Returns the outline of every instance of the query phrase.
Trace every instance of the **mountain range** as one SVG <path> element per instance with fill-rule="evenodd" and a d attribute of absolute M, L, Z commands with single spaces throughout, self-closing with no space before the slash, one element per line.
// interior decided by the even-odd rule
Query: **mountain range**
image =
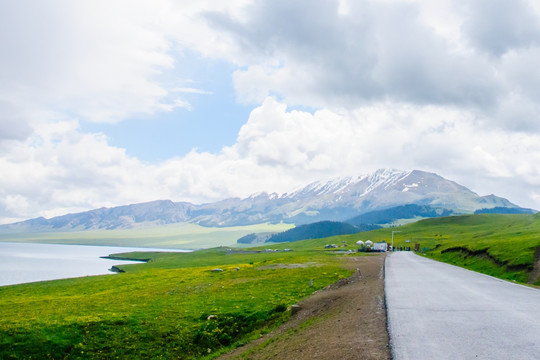
<path fill-rule="evenodd" d="M 277 223 L 282 222 L 300 225 L 326 220 L 331 221 L 343 221 L 360 216 L 366 213 L 408 204 L 428 205 L 439 213 L 466 214 L 485 209 L 505 208 L 522 209 L 504 198 L 493 195 L 480 196 L 467 188 L 433 173 L 418 170 L 408 171 L 382 169 L 366 175 L 336 178 L 328 181 L 317 181 L 290 193 L 280 194 L 261 193 L 245 198 L 231 198 L 216 202 L 198 205 L 186 202 L 176 202 L 164 200 L 108 208 L 104 208 L 46 219 L 42 217 L 12 224 L 0 226 L 1 232 L 52 231 L 73 231 L 103 229 L 126 229 L 144 226 L 188 222 L 206 226 L 224 227 L 265 223 Z"/>

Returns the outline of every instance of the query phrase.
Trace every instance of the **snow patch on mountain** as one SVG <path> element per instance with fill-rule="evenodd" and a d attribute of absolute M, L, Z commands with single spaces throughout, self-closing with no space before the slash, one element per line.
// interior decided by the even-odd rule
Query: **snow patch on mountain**
<path fill-rule="evenodd" d="M 361 196 L 364 196 L 371 192 L 380 187 L 387 189 L 390 187 L 396 185 L 400 181 L 407 177 L 412 172 L 407 172 L 391 169 L 383 169 L 377 171 L 368 177 L 369 184 Z"/>
<path fill-rule="evenodd" d="M 417 183 L 413 183 L 410 185 L 404 184 L 404 188 L 403 188 L 402 192 L 406 192 L 410 190 L 411 189 L 416 188 L 420 185 Z"/>

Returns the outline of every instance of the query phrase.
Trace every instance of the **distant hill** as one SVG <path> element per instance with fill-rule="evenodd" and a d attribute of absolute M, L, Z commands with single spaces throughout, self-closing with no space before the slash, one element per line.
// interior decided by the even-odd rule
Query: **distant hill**
<path fill-rule="evenodd" d="M 268 240 L 271 236 L 275 234 L 275 233 L 264 232 L 262 233 L 252 233 L 244 236 L 238 239 L 237 242 L 239 244 L 256 244 L 263 243 Z"/>
<path fill-rule="evenodd" d="M 357 226 L 341 222 L 325 221 L 302 225 L 294 228 L 271 236 L 266 242 L 291 242 L 309 239 L 323 238 L 333 236 L 339 235 L 352 234 L 364 231 L 374 230 L 380 228 L 380 226 L 372 225 L 367 225 Z"/>
<path fill-rule="evenodd" d="M 397 220 L 403 219 L 426 218 L 440 217 L 453 215 L 454 211 L 449 209 L 439 208 L 428 205 L 407 204 L 407 205 L 398 206 L 382 210 L 373 211 L 362 214 L 347 220 L 346 222 L 354 225 L 371 224 L 389 224 Z"/>
<path fill-rule="evenodd" d="M 525 208 L 517 208 L 499 207 L 496 207 L 492 208 L 475 210 L 474 214 L 533 214 L 537 212 L 533 210 Z"/>
<path fill-rule="evenodd" d="M 317 181 L 290 193 L 280 194 L 261 193 L 243 199 L 232 198 L 212 203 L 198 205 L 186 202 L 176 202 L 164 200 L 107 208 L 102 208 L 75 214 L 69 214 L 48 219 L 40 218 L 0 226 L 0 233 L 43 232 L 59 232 L 104 229 L 125 229 L 179 223 L 190 223 L 205 226 L 227 227 L 269 223 L 284 223 L 298 225 L 309 224 L 325 220 L 342 222 L 366 213 L 412 204 L 431 207 L 454 214 L 470 214 L 477 210 L 501 207 L 508 208 L 519 208 L 515 204 L 494 195 L 480 196 L 468 189 L 439 175 L 418 170 L 408 171 L 381 169 L 370 174 Z M 432 211 L 426 207 L 425 212 Z"/>

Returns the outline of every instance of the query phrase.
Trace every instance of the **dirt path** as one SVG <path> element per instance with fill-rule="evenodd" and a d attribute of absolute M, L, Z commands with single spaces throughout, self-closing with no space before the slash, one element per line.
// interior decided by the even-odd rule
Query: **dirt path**
<path fill-rule="evenodd" d="M 529 284 L 533 284 L 539 280 L 540 278 L 540 247 L 538 247 L 535 252 L 534 258 L 533 269 L 530 273 L 528 282 Z"/>
<path fill-rule="evenodd" d="M 384 254 L 379 255 L 344 258 L 345 266 L 357 270 L 352 277 L 343 280 L 314 294 L 300 303 L 301 308 L 289 321 L 265 336 L 245 346 L 223 356 L 218 359 L 292 359 L 296 360 L 309 359 L 390 359 L 384 300 L 384 285 L 383 276 Z"/>

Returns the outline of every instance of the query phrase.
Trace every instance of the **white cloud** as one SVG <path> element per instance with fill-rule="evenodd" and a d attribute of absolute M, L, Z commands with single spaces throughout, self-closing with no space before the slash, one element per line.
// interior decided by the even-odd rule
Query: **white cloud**
<path fill-rule="evenodd" d="M 229 32 L 243 52 L 249 54 L 244 62 L 247 67 L 237 72 L 235 79 L 239 94 L 253 96 L 253 89 L 259 89 L 256 100 L 273 92 L 283 95 L 288 102 L 316 107 L 355 106 L 359 103 L 388 98 L 417 103 L 482 103 L 492 101 L 493 74 L 483 59 L 458 50 L 451 31 L 433 27 L 433 22 L 426 23 L 424 13 L 434 14 L 432 10 L 423 12 L 419 4 L 408 2 L 381 2 L 365 0 L 349 3 L 347 14 L 340 14 L 338 2 L 328 1 L 314 3 L 305 1 L 287 2 L 264 1 L 253 4 L 248 10 L 249 15 L 241 19 L 232 18 L 222 14 L 213 14 L 209 18 L 217 26 Z"/>
<path fill-rule="evenodd" d="M 310 181 L 331 176 L 365 173 L 383 167 L 434 171 L 483 194 L 492 193 L 509 198 L 520 205 L 534 207 L 538 200 L 540 142 L 536 135 L 524 133 L 506 133 L 494 128 L 479 129 L 472 120 L 475 114 L 434 106 L 418 107 L 405 104 L 382 103 L 358 108 L 353 111 L 339 113 L 323 110 L 312 113 L 286 109 L 286 105 L 268 97 L 260 107 L 253 110 L 248 121 L 240 130 L 237 143 L 218 154 L 193 151 L 184 157 L 171 159 L 159 164 L 147 164 L 126 155 L 125 150 L 109 146 L 104 135 L 80 133 L 76 122 L 61 122 L 54 127 L 37 128 L 34 136 L 9 152 L 16 155 L 0 157 L 0 166 L 4 175 L 0 179 L 0 216 L 3 222 L 42 215 L 49 216 L 99 207 L 162 199 L 202 203 L 234 196 L 244 197 L 259 191 L 286 192 Z"/>
<path fill-rule="evenodd" d="M 45 1 L 0 3 L 0 155 L 0 222 L 164 198 L 197 202 L 212 201 L 231 196 L 245 196 L 262 190 L 282 192 L 322 177 L 362 173 L 384 167 L 431 170 L 482 193 L 493 192 L 525 206 L 540 208 L 539 82 L 537 66 L 540 55 L 539 5 L 531 1 L 505 2 L 446 0 L 277 1 L 115 1 Z M 193 52 L 205 58 L 225 60 L 239 66 L 232 75 L 239 100 L 257 105 L 238 134 L 237 142 L 215 154 L 196 151 L 154 165 L 125 154 L 127 150 L 112 146 L 104 133 L 83 133 L 80 122 L 116 122 L 190 106 L 183 94 L 209 94 L 205 89 L 194 88 L 180 68 L 181 58 Z M 287 110 L 287 105 L 297 108 L 309 107 L 316 111 Z"/>
<path fill-rule="evenodd" d="M 2 143 L 6 141 L 23 140 L 32 133 L 32 128 L 25 119 L 23 115 L 24 111 L 14 106 L 13 104 L 0 100 L 0 155 L 2 152 Z"/>
<path fill-rule="evenodd" d="M 171 91 L 183 93 L 204 94 L 207 95 L 209 94 L 213 94 L 211 92 L 200 89 L 187 87 L 183 87 L 185 88 L 177 88 L 171 89 Z"/>
<path fill-rule="evenodd" d="M 118 122 L 134 116 L 150 115 L 180 107 L 190 107 L 186 100 L 178 97 L 178 80 L 170 73 L 177 64 L 174 56 L 186 49 L 191 49 L 209 55 L 218 56 L 225 53 L 226 42 L 208 28 L 198 13 L 211 6 L 221 10 L 232 8 L 237 2 L 217 6 L 212 2 L 175 2 L 164 0 L 134 2 L 125 0 L 103 1 L 45 1 L 4 2 L 0 3 L 0 46 L 2 50 L 0 61 L 0 110 L 9 107 L 13 117 L 23 118 L 27 122 L 32 123 L 32 119 L 28 117 L 28 111 L 50 111 L 92 122 Z M 30 135 L 27 130 L 23 135 L 18 133 L 10 135 L 18 137 Z"/>
<path fill-rule="evenodd" d="M 463 1 L 460 7 L 461 14 L 465 19 L 463 28 L 472 46 L 493 56 L 501 56 L 510 50 L 540 45 L 540 27 L 538 24 L 538 14 L 534 10 L 534 2 L 525 0 L 517 0 L 510 2 L 503 0 L 479 0 L 475 1 Z"/>
<path fill-rule="evenodd" d="M 494 126 L 511 131 L 538 131 L 538 88 L 536 78 L 537 55 L 540 50 L 540 12 L 532 1 L 522 0 L 510 3 L 501 0 L 469 2 L 458 0 L 430 1 L 420 0 L 323 1 L 315 3 L 308 1 L 259 1 L 248 6 L 242 17 L 215 12 L 207 16 L 211 23 L 230 37 L 230 42 L 242 56 L 235 60 L 243 66 L 235 72 L 234 79 L 240 102 L 259 104 L 267 95 L 276 95 L 289 104 L 332 109 L 351 109 L 376 102 L 410 103 L 416 105 L 458 106 L 464 110 L 477 112 Z M 512 117 L 514 110 L 520 114 Z"/>

